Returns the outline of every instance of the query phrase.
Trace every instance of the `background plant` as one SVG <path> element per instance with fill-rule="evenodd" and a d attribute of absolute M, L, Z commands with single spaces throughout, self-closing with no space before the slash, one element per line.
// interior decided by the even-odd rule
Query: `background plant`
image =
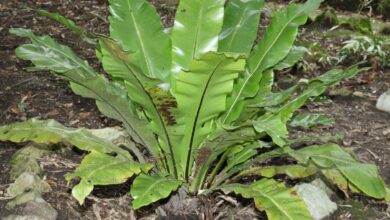
<path fill-rule="evenodd" d="M 365 36 L 354 36 L 352 39 L 348 40 L 343 43 L 345 45 L 341 49 L 339 53 L 343 60 L 348 59 L 350 57 L 358 57 L 362 60 L 366 60 L 370 62 L 374 67 L 376 66 L 382 68 L 388 66 L 390 58 L 390 53 L 389 55 L 388 49 L 390 45 L 390 41 L 386 39 L 383 39 L 379 37 L 371 36 L 373 37 Z"/>
<path fill-rule="evenodd" d="M 258 23 L 263 5 L 262 1 L 249 1 L 235 0 L 227 2 L 220 0 L 182 0 L 177 10 L 175 25 L 169 34 L 165 33 L 160 20 L 154 8 L 145 0 L 110 0 L 110 37 L 98 36 L 97 56 L 111 80 L 91 68 L 87 62 L 77 57 L 68 47 L 58 44 L 49 36 L 37 36 L 29 29 L 11 29 L 12 34 L 31 38 L 31 43 L 22 45 L 16 51 L 17 56 L 35 64 L 28 71 L 49 70 L 67 80 L 75 93 L 95 100 L 99 110 L 107 116 L 121 121 L 136 143 L 124 149 L 94 135 L 86 129 L 66 128 L 54 120 L 42 121 L 35 119 L 0 127 L 0 139 L 17 142 L 32 141 L 40 143 L 52 143 L 65 142 L 89 152 L 75 171 L 65 177 L 69 180 L 76 178 L 81 181 L 72 190 L 73 196 L 82 204 L 95 185 L 121 184 L 136 175 L 130 192 L 134 200 L 132 205 L 136 209 L 166 197 L 181 185 L 194 195 L 201 193 L 207 194 L 215 190 L 221 190 L 228 193 L 233 191 L 247 198 L 253 198 L 258 209 L 265 209 L 270 219 L 311 219 L 306 206 L 291 189 L 271 177 L 282 173 L 291 178 L 302 178 L 320 173 L 344 190 L 350 189 L 381 200 L 386 197 L 385 184 L 379 176 L 375 165 L 361 164 L 335 144 L 329 144 L 295 149 L 289 146 L 287 124 L 293 113 L 313 97 L 320 95 L 330 86 L 345 78 L 352 77 L 361 71 L 356 66 L 343 70 L 337 69 L 310 80 L 303 81 L 284 91 L 272 92 L 273 71 L 291 67 L 296 61 L 296 51 L 292 48 L 300 25 L 305 24 L 309 14 L 320 6 L 321 0 L 311 0 L 302 5 L 291 4 L 284 9 L 275 12 L 272 21 L 260 42 L 253 47 L 257 34 Z M 59 14 L 43 13 L 76 31 L 81 30 Z M 271 158 L 294 158 L 296 163 L 273 166 Z M 248 176 L 257 176 L 259 180 L 249 185 L 236 183 L 240 179 Z M 84 39 L 94 45 L 93 35 L 79 32 Z M 145 148 L 149 155 L 141 153 Z"/>

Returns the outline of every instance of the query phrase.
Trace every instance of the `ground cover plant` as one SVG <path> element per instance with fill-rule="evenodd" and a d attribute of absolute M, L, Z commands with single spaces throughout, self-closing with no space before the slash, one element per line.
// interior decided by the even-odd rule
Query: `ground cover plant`
<path fill-rule="evenodd" d="M 31 60 L 35 65 L 31 70 L 49 69 L 69 81 L 72 89 L 79 95 L 96 99 L 99 109 L 108 116 L 122 121 L 137 145 L 128 145 L 130 152 L 91 134 L 88 130 L 67 128 L 53 121 L 39 121 L 34 119 L 1 128 L 0 139 L 15 141 L 55 142 L 64 141 L 90 152 L 75 172 L 67 176 L 68 180 L 79 176 L 81 181 L 73 190 L 73 194 L 81 203 L 92 190 L 94 185 L 107 185 L 121 183 L 136 174 L 131 191 L 134 208 L 142 207 L 167 196 L 181 185 L 194 194 L 210 192 L 214 190 L 233 191 L 246 197 L 255 199 L 258 209 L 266 209 L 269 218 L 279 219 L 288 216 L 292 218 L 310 218 L 303 202 L 289 188 L 271 178 L 277 174 L 286 174 L 292 178 L 300 178 L 320 172 L 344 189 L 351 189 L 379 199 L 386 197 L 385 187 L 374 166 L 358 163 L 338 146 L 333 144 L 295 149 L 288 146 L 286 123 L 293 113 L 312 97 L 320 95 L 326 88 L 342 79 L 354 76 L 360 71 L 357 67 L 341 70 L 333 70 L 309 81 L 303 81 L 288 90 L 272 94 L 273 70 L 291 66 L 291 50 L 299 25 L 304 24 L 309 13 L 319 7 L 320 1 L 310 1 L 302 5 L 291 5 L 276 14 L 261 41 L 252 49 L 253 43 L 257 35 L 257 25 L 262 5 L 260 1 L 231 1 L 227 4 L 224 17 L 224 1 L 181 1 L 178 10 L 175 25 L 171 33 L 165 33 L 154 9 L 144 1 L 119 1 L 111 1 L 110 38 L 100 36 L 98 54 L 110 79 L 97 73 L 84 61 L 80 59 L 67 47 L 57 44 L 49 36 L 37 37 L 29 30 L 15 28 L 12 32 L 20 36 L 31 37 L 32 43 L 17 48 L 17 55 L 23 59 Z M 274 157 L 293 157 L 298 163 L 279 166 L 261 166 L 261 162 Z M 231 184 L 248 175 L 264 176 L 252 184 Z M 290 97 L 297 90 L 304 91 L 297 96 Z M 143 154 L 142 149 L 147 149 L 149 155 Z M 236 17 L 239 10 L 241 17 Z"/>

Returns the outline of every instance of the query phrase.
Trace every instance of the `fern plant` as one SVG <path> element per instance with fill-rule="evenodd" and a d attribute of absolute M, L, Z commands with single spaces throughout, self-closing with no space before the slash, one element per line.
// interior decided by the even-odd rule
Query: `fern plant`
<path fill-rule="evenodd" d="M 74 30 L 90 43 L 96 44 L 97 55 L 110 79 L 104 75 L 98 73 L 68 47 L 57 43 L 49 36 L 37 36 L 29 29 L 12 29 L 11 33 L 31 39 L 31 43 L 19 46 L 16 50 L 17 56 L 34 64 L 30 71 L 48 70 L 68 81 L 71 88 L 76 94 L 95 100 L 100 111 L 108 117 L 121 121 L 136 144 L 125 149 L 94 135 L 85 128 L 67 128 L 55 121 L 34 119 L 0 127 L 0 139 L 16 142 L 32 141 L 40 143 L 66 142 L 89 153 L 74 172 L 67 175 L 66 180 L 78 179 L 79 183 L 73 187 L 72 195 L 82 204 L 96 185 L 120 184 L 135 176 L 130 192 L 133 198 L 132 207 L 137 209 L 167 197 L 179 187 L 184 187 L 191 195 L 206 194 L 218 190 L 240 194 L 246 198 L 253 198 L 258 209 L 265 210 L 270 219 L 311 219 L 305 204 L 290 187 L 272 178 L 276 175 L 283 174 L 291 178 L 305 178 L 319 173 L 344 190 L 348 189 L 379 199 L 386 198 L 386 187 L 374 165 L 360 163 L 334 143 L 297 149 L 289 146 L 287 124 L 293 113 L 310 99 L 323 93 L 327 87 L 361 72 L 357 67 L 332 70 L 311 80 L 303 81 L 284 91 L 272 93 L 273 70 L 291 67 L 297 59 L 293 46 L 300 25 L 305 24 L 309 14 L 319 7 L 321 0 L 310 0 L 301 5 L 291 4 L 284 9 L 276 12 L 261 41 L 253 46 L 257 37 L 260 15 L 264 2 L 259 0 L 181 0 L 177 10 L 175 24 L 169 33 L 164 30 L 155 8 L 145 0 L 110 0 L 110 36 L 92 35 L 84 32 L 72 22 L 59 15 L 41 10 L 36 12 L 52 18 Z M 295 159 L 295 163 L 275 166 L 268 162 L 277 157 Z M 240 184 L 239 180 L 249 176 L 258 177 L 250 184 Z"/>

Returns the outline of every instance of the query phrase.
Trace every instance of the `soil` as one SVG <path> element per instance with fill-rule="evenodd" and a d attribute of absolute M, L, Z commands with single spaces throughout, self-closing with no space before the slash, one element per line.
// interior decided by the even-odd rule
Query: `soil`
<path fill-rule="evenodd" d="M 31 28 L 38 33 L 50 33 L 56 40 L 69 46 L 96 69 L 101 71 L 101 67 L 95 57 L 93 48 L 87 44 L 80 41 L 78 37 L 56 23 L 26 10 L 26 6 L 36 8 L 41 8 L 56 12 L 73 19 L 76 23 L 90 32 L 107 33 L 107 17 L 106 1 L 96 0 L 83 0 L 75 2 L 70 0 L 27 0 L 23 1 L 13 0 L 0 2 L 0 119 L 0 125 L 35 117 L 42 119 L 54 119 L 68 126 L 94 128 L 100 128 L 118 125 L 115 121 L 105 118 L 96 108 L 93 100 L 83 98 L 73 94 L 68 87 L 67 83 L 47 72 L 30 73 L 23 70 L 31 64 L 16 58 L 14 51 L 17 46 L 28 41 L 9 34 L 9 28 L 14 27 Z M 378 96 L 389 88 L 390 80 L 390 70 L 378 72 L 374 80 L 368 82 L 363 78 L 352 80 L 341 85 L 353 91 L 363 92 L 363 97 L 348 96 L 344 97 L 337 96 L 332 98 L 332 103 L 324 105 L 311 104 L 302 110 L 314 113 L 323 113 L 336 120 L 335 126 L 331 128 L 319 128 L 314 131 L 310 130 L 298 130 L 294 131 L 295 136 L 313 133 L 322 135 L 335 134 L 341 134 L 346 137 L 340 144 L 349 149 L 362 161 L 377 164 L 386 183 L 390 185 L 390 114 L 376 110 L 375 103 Z M 99 187 L 95 189 L 92 196 L 88 197 L 85 205 L 81 206 L 70 195 L 72 184 L 68 184 L 63 177 L 75 168 L 82 158 L 82 153 L 68 150 L 60 150 L 41 160 L 46 180 L 54 190 L 43 197 L 58 211 L 58 219 L 131 219 L 152 216 L 154 207 L 146 208 L 134 214 L 130 207 L 130 198 L 127 194 L 129 187 L 128 183 L 112 187 Z M 7 200 L 4 196 L 5 190 L 9 184 L 9 166 L 7 162 L 14 152 L 22 146 L 6 142 L 0 142 L 0 218 L 7 216 L 11 212 L 5 206 Z M 363 197 L 357 197 L 363 208 L 375 211 L 372 219 L 390 219 L 386 205 L 381 202 Z M 170 7 L 160 6 L 159 11 L 166 26 L 171 26 L 174 12 Z M 349 210 L 340 212 L 330 219 L 360 219 Z M 253 203 L 245 201 L 242 210 L 253 210 Z M 258 219 L 265 218 L 263 213 L 256 213 Z"/>

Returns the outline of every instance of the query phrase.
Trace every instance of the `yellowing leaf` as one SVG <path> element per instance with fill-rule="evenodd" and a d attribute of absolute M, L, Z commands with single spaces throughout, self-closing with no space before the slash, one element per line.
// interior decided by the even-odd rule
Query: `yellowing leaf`
<path fill-rule="evenodd" d="M 221 188 L 226 193 L 233 191 L 237 194 L 241 194 L 245 198 L 253 198 L 255 202 L 256 208 L 259 210 L 265 210 L 269 219 L 272 220 L 279 220 L 283 219 L 294 220 L 311 220 L 312 218 L 304 202 L 298 197 L 296 192 L 292 189 L 286 188 L 283 183 L 279 183 L 272 179 L 262 179 L 249 185 L 236 184 L 228 185 Z"/>

